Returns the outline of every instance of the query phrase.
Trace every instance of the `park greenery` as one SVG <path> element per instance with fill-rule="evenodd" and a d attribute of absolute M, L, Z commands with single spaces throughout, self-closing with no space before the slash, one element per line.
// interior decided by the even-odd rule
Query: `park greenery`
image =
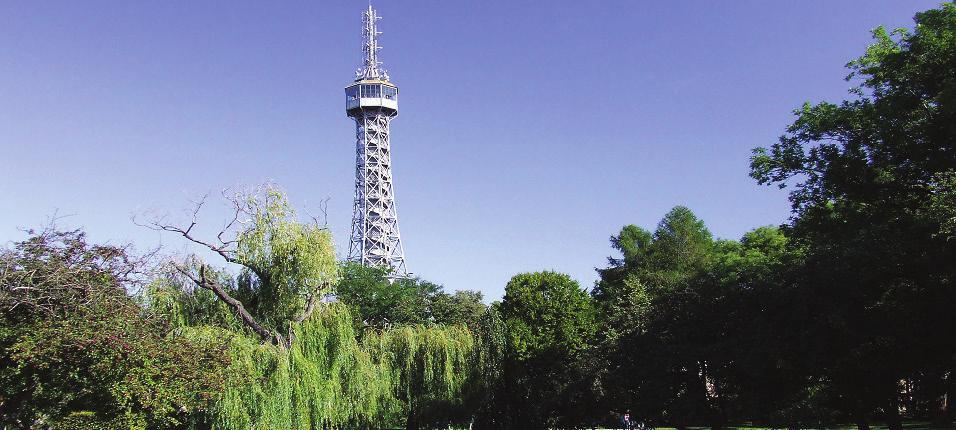
<path fill-rule="evenodd" d="M 517 273 L 506 286 L 503 298 L 488 305 L 478 291 L 450 291 L 422 279 L 390 279 L 389 270 L 337 261 L 330 231 L 317 219 L 302 220 L 278 188 L 270 185 L 224 198 L 232 213 L 221 232 L 203 235 L 199 223 L 203 200 L 183 225 L 152 218 L 141 225 L 175 236 L 193 248 L 190 255 L 137 254 L 130 246 L 89 244 L 84 231 L 49 228 L 28 231 L 27 238 L 0 252 L 0 425 L 5 429 L 321 429 L 438 428 L 523 429 L 616 427 L 624 412 L 652 426 L 725 428 L 740 425 L 785 428 L 882 425 L 898 430 L 909 420 L 949 428 L 956 417 L 956 123 L 956 6 L 948 4 L 917 14 L 915 29 L 874 30 L 874 43 L 849 66 L 850 97 L 838 103 L 804 104 L 777 143 L 753 151 L 750 174 L 758 183 L 788 189 L 793 215 L 785 225 L 757 227 L 737 239 L 716 239 L 689 207 L 675 206 L 652 231 L 630 224 L 611 237 L 612 257 L 598 270 L 599 280 L 588 290 L 561 272 Z"/>

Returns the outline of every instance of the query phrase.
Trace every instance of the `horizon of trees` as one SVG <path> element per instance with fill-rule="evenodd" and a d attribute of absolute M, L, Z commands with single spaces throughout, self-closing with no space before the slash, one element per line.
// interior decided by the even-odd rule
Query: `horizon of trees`
<path fill-rule="evenodd" d="M 653 425 L 720 429 L 744 423 L 775 428 L 824 427 L 850 423 L 864 430 L 877 423 L 899 430 L 907 420 L 950 429 L 956 417 L 956 196 L 956 5 L 948 3 L 915 16 L 915 29 L 874 30 L 874 42 L 861 57 L 850 62 L 851 97 L 839 103 L 804 104 L 777 143 L 753 151 L 750 174 L 760 184 L 788 189 L 793 212 L 787 225 L 757 227 L 737 239 L 716 239 L 689 207 L 675 206 L 652 231 L 628 224 L 610 239 L 612 251 L 593 288 L 586 289 L 565 274 L 550 272 L 520 273 L 508 281 L 503 298 L 486 306 L 479 291 L 455 291 L 419 278 L 389 281 L 388 270 L 336 261 L 329 230 L 315 220 L 302 222 L 282 192 L 271 186 L 225 198 L 233 213 L 221 231 L 204 238 L 196 232 L 202 203 L 185 226 L 154 219 L 144 226 L 175 235 L 214 260 L 194 254 L 166 258 L 134 254 L 129 247 L 89 244 L 83 231 L 36 230 L 0 254 L 0 427 L 14 429 L 221 429 L 429 428 L 524 429 L 616 427 L 624 413 Z"/>

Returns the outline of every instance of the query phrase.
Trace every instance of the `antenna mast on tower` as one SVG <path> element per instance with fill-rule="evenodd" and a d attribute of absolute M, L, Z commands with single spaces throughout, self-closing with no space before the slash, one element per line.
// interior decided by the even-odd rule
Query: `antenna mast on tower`
<path fill-rule="evenodd" d="M 378 36 L 382 33 L 377 30 L 377 21 L 381 19 L 370 4 L 368 8 L 363 14 L 364 29 L 363 33 L 365 40 L 363 50 L 365 54 L 364 66 L 356 72 L 357 80 L 366 79 L 377 79 L 388 80 L 389 78 L 386 71 L 381 68 L 382 62 L 378 60 L 378 50 L 382 49 L 378 44 Z"/>

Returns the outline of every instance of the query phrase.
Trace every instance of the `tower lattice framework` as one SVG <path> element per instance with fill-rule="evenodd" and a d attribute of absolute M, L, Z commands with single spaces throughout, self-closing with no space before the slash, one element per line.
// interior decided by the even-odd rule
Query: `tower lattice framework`
<path fill-rule="evenodd" d="M 356 73 L 356 81 L 346 88 L 346 112 L 356 123 L 356 174 L 352 224 L 348 260 L 370 266 L 392 267 L 392 277 L 404 277 L 408 275 L 398 223 L 391 169 L 390 122 L 397 114 L 398 87 L 391 83 L 376 54 L 379 49 L 376 12 L 370 6 L 363 14 L 365 43 L 364 48 L 365 58 L 364 65 Z"/>

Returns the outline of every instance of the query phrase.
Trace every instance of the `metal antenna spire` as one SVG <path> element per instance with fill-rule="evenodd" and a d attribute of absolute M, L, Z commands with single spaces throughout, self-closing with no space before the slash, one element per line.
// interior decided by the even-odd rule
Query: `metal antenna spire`
<path fill-rule="evenodd" d="M 363 12 L 363 17 L 364 29 L 363 34 L 365 40 L 363 50 L 365 54 L 364 65 L 356 73 L 356 80 L 369 79 L 376 79 L 389 80 L 387 72 L 381 67 L 383 63 L 378 60 L 377 51 L 382 48 L 378 45 L 377 38 L 382 32 L 377 31 L 377 21 L 381 19 L 369 3 L 368 9 Z"/>

